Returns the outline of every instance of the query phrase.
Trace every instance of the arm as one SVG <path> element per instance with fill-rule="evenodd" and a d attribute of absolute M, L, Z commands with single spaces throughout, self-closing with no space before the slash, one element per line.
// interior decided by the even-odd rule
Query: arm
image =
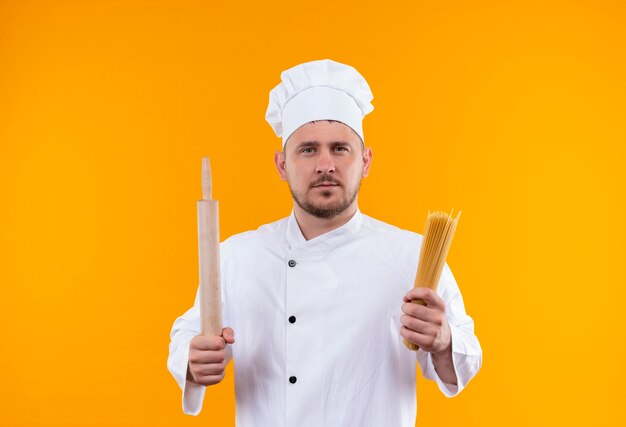
<path fill-rule="evenodd" d="M 200 326 L 199 291 L 198 286 L 193 306 L 182 315 L 176 319 L 171 330 L 170 337 L 169 352 L 167 364 L 169 370 L 173 376 L 182 392 L 182 405 L 184 414 L 198 415 L 201 410 L 206 388 L 210 381 L 199 380 L 200 384 L 195 381 L 193 372 L 190 368 L 190 350 L 193 358 L 192 340 L 201 333 Z M 227 278 L 226 260 L 228 259 L 228 239 L 220 244 L 221 280 L 221 292 L 222 320 L 223 324 L 229 324 L 225 301 L 225 285 Z M 226 345 L 226 364 L 232 357 L 232 346 Z"/>
<path fill-rule="evenodd" d="M 435 353 L 431 353 L 431 355 L 435 370 L 438 375 L 445 383 L 456 386 L 458 385 L 457 380 L 457 376 L 453 361 L 452 352 L 451 340 L 448 347 L 440 352 Z"/>
<path fill-rule="evenodd" d="M 176 319 L 173 325 L 170 335 L 169 353 L 167 363 L 168 369 L 176 381 L 183 394 L 182 396 L 183 412 L 187 414 L 196 415 L 200 412 L 206 388 L 188 379 L 188 366 L 190 343 L 193 338 L 200 333 L 200 319 L 197 293 L 194 305 L 181 316 Z"/>
<path fill-rule="evenodd" d="M 168 368 L 182 391 L 182 402 L 184 414 L 198 415 L 201 410 L 207 385 L 216 384 L 223 378 L 223 367 L 221 373 L 216 371 L 216 367 L 210 365 L 210 363 L 219 363 L 225 366 L 232 357 L 232 351 L 231 346 L 220 346 L 216 343 L 214 347 L 207 344 L 212 338 L 215 342 L 220 341 L 224 344 L 224 339 L 220 337 L 205 337 L 200 335 L 199 293 L 196 293 L 194 306 L 175 320 L 170 336 L 169 353 L 167 364 Z M 215 359 L 207 353 L 212 350 L 225 350 L 226 355 L 225 362 Z M 231 328 L 224 328 L 226 343 L 232 344 L 235 340 Z"/>
<path fill-rule="evenodd" d="M 470 380 L 476 375 L 482 364 L 482 350 L 478 340 L 474 333 L 474 324 L 472 318 L 466 314 L 461 293 L 449 267 L 445 264 L 437 292 L 422 289 L 418 293 L 420 298 L 427 299 L 427 306 L 418 306 L 418 314 L 431 322 L 415 335 L 407 333 L 412 331 L 407 330 L 405 338 L 409 339 L 413 338 L 420 347 L 416 354 L 417 359 L 424 377 L 437 382 L 439 388 L 446 397 L 453 397 L 462 391 Z M 413 322 L 413 327 L 418 328 Z M 430 307 L 430 311 L 425 310 Z"/>

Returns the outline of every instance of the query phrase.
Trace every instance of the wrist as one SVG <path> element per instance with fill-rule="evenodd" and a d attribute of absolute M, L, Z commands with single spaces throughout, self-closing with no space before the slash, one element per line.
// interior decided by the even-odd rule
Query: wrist
<path fill-rule="evenodd" d="M 452 359 L 452 346 L 451 339 L 447 346 L 443 349 L 439 351 L 435 352 L 432 353 L 432 356 L 437 359 Z"/>

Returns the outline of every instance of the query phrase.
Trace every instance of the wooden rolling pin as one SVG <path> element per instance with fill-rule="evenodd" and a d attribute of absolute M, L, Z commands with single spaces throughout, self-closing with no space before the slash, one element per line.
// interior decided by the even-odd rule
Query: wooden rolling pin
<path fill-rule="evenodd" d="M 202 157 L 202 187 L 203 199 L 197 201 L 198 231 L 199 266 L 200 294 L 201 334 L 211 336 L 222 336 L 220 266 L 219 247 L 220 243 L 219 234 L 219 216 L 218 201 L 212 199 L 212 179 L 210 165 L 208 157 Z"/>

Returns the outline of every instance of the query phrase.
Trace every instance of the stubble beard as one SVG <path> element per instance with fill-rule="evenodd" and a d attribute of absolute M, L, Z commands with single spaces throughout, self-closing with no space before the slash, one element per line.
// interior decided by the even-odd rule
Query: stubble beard
<path fill-rule="evenodd" d="M 342 213 L 353 203 L 357 196 L 361 183 L 360 179 L 354 191 L 350 194 L 346 193 L 345 197 L 332 204 L 321 206 L 313 203 L 296 193 L 290 185 L 289 186 L 293 198 L 300 208 L 306 212 L 318 218 L 322 218 L 327 219 L 332 218 Z M 326 196 L 323 192 L 321 196 Z M 329 191 L 328 194 L 332 194 Z"/>

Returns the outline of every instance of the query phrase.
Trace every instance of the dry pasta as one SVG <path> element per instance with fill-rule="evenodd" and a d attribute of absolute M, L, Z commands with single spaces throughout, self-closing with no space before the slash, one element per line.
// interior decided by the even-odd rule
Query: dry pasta
<path fill-rule="evenodd" d="M 460 210 L 455 218 L 452 218 L 453 209 L 450 214 L 439 211 L 431 212 L 429 211 L 424 230 L 424 235 L 420 252 L 418 267 L 415 280 L 414 287 L 427 287 L 436 291 L 444 266 L 445 262 L 461 212 Z M 412 350 L 417 350 L 419 346 L 404 340 L 405 345 Z M 420 299 L 411 301 L 414 303 L 425 305 L 423 300 Z"/>

